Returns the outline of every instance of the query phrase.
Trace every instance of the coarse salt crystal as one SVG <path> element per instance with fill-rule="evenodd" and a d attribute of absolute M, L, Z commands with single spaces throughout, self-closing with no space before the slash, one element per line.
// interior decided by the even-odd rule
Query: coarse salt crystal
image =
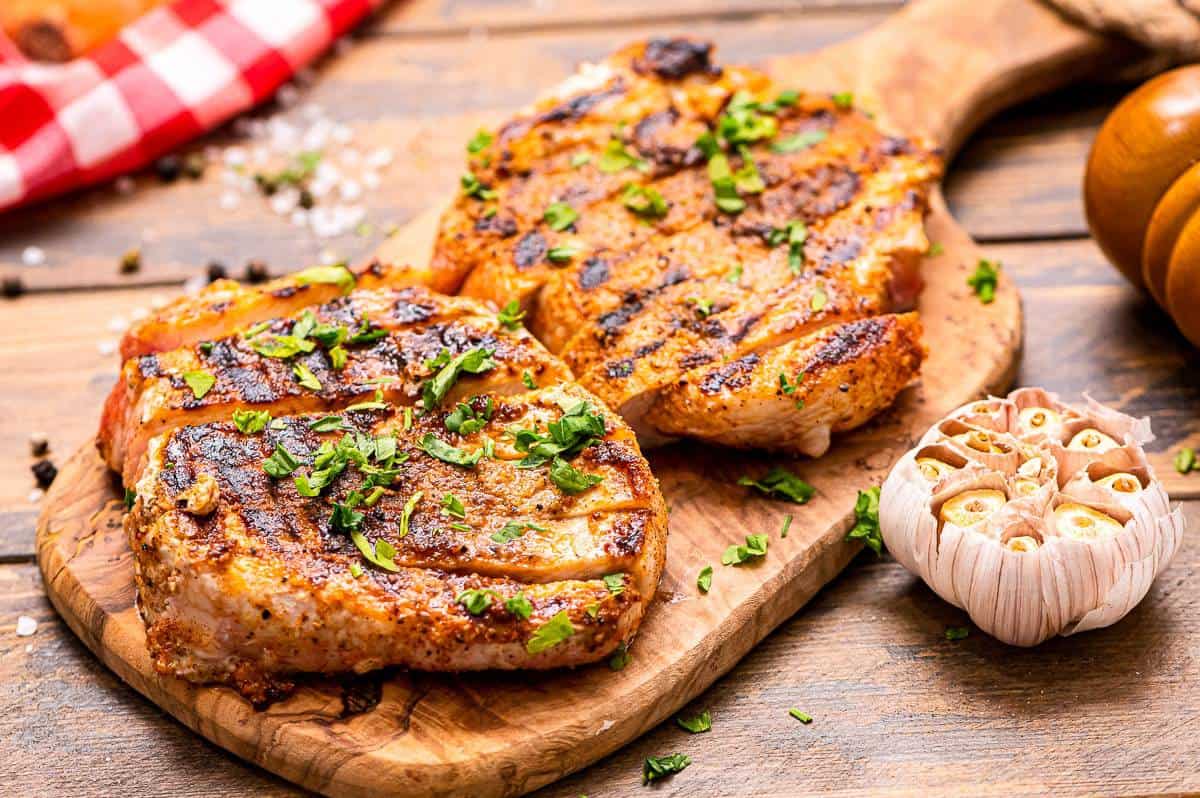
<path fill-rule="evenodd" d="M 295 226 L 300 227 L 307 225 L 308 221 L 308 213 L 305 209 L 299 208 L 292 212 L 290 219 L 291 223 Z"/>
<path fill-rule="evenodd" d="M 366 156 L 365 164 L 369 167 L 378 169 L 390 165 L 394 159 L 394 155 L 391 148 L 381 147 L 374 150 Z"/>
<path fill-rule="evenodd" d="M 340 259 L 336 252 L 330 249 L 325 249 L 320 254 L 320 261 L 322 265 L 332 265 L 339 262 Z"/>
<path fill-rule="evenodd" d="M 116 179 L 114 186 L 118 194 L 123 195 L 129 195 L 136 189 L 135 181 L 130 177 L 126 175 Z"/>
<path fill-rule="evenodd" d="M 224 151 L 223 158 L 225 164 L 231 167 L 236 167 L 245 165 L 247 158 L 247 154 L 245 149 L 240 147 L 230 147 Z"/>
<path fill-rule="evenodd" d="M 107 326 L 110 331 L 116 333 L 122 332 L 128 328 L 129 324 L 127 320 L 119 316 L 114 316 L 109 321 Z"/>
<path fill-rule="evenodd" d="M 46 253 L 42 248 L 35 246 L 28 246 L 22 252 L 22 263 L 27 266 L 39 266 L 45 263 L 46 259 Z"/>
<path fill-rule="evenodd" d="M 219 205 L 224 210 L 232 210 L 237 208 L 240 203 L 240 199 L 237 193 L 233 191 L 224 191 L 219 198 Z"/>
<path fill-rule="evenodd" d="M 299 90 L 293 84 L 285 84 L 277 91 L 275 99 L 281 107 L 287 108 L 295 105 L 299 98 Z"/>
<path fill-rule="evenodd" d="M 117 348 L 117 342 L 110 339 L 98 341 L 97 348 L 100 354 L 106 356 L 114 354 Z"/>
<path fill-rule="evenodd" d="M 353 180 L 345 180 L 340 184 L 339 189 L 340 196 L 344 201 L 351 202 L 359 199 L 362 195 L 362 188 L 360 184 Z"/>
<path fill-rule="evenodd" d="M 44 496 L 44 490 L 40 488 L 34 488 L 28 495 L 27 499 L 30 504 L 38 504 Z"/>
<path fill-rule="evenodd" d="M 353 130 L 347 124 L 337 124 L 332 128 L 331 136 L 335 142 L 342 144 L 346 144 L 353 140 Z"/>
<path fill-rule="evenodd" d="M 149 311 L 145 308 L 134 308 L 130 313 L 130 317 L 132 321 L 139 321 L 149 317 Z"/>
<path fill-rule="evenodd" d="M 170 301 L 167 296 L 159 294 L 151 297 L 150 304 L 152 309 L 156 310 L 164 308 Z"/>
<path fill-rule="evenodd" d="M 19 616 L 16 627 L 16 634 L 20 637 L 27 637 L 31 636 L 37 631 L 38 623 L 34 618 L 27 616 Z"/>
<path fill-rule="evenodd" d="M 201 292 L 208 284 L 208 279 L 206 274 L 199 274 L 191 277 L 186 280 L 182 287 L 183 292 L 189 296 L 194 296 Z"/>
<path fill-rule="evenodd" d="M 369 189 L 377 189 L 381 184 L 381 178 L 376 172 L 367 172 L 362 175 L 362 182 L 365 187 Z"/>

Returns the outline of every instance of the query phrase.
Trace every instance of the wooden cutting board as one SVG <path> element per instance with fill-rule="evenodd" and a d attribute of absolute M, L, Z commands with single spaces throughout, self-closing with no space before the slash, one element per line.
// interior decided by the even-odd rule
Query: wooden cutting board
<path fill-rule="evenodd" d="M 798 610 L 855 555 L 859 547 L 843 541 L 857 490 L 880 482 L 889 466 L 933 420 L 966 401 L 1008 385 L 1021 345 L 1021 308 L 1016 289 L 1003 273 L 994 303 L 983 306 L 965 283 L 982 254 L 950 216 L 938 193 L 927 227 L 944 254 L 925 259 L 926 288 L 920 302 L 930 353 L 921 382 L 873 424 L 837 441 L 829 456 L 794 467 L 819 490 L 815 499 L 803 507 L 762 499 L 735 485 L 738 475 L 762 473 L 775 460 L 686 443 L 650 454 L 672 510 L 667 566 L 656 600 L 632 649 L 632 663 L 619 673 L 600 665 L 555 673 L 444 675 L 386 671 L 361 677 L 308 682 L 291 697 L 259 712 L 228 688 L 200 687 L 154 673 L 146 651 L 144 629 L 134 606 L 131 557 L 122 531 L 119 487 L 90 445 L 67 461 L 45 501 L 38 529 L 38 555 L 48 594 L 63 618 L 106 665 L 177 719 L 217 744 L 294 782 L 329 795 L 518 796 L 598 759 L 656 725 L 713 682 L 777 625 Z M 1032 0 L 928 0 L 916 3 L 867 35 L 818 53 L 778 59 L 765 66 L 782 84 L 807 89 L 854 92 L 858 104 L 876 112 L 884 126 L 930 135 L 952 153 L 974 126 L 1002 107 L 1053 88 L 1125 56 L 1119 45 L 1071 27 Z M 409 261 L 429 256 L 438 215 L 432 210 L 388 242 L 382 257 Z M 721 567 L 721 552 L 750 533 L 769 533 L 769 555 L 752 567 Z M 696 590 L 696 576 L 704 565 L 714 565 L 713 590 L 705 597 Z M 787 514 L 796 516 L 787 539 L 778 534 Z M 471 130 L 443 131 L 465 140 Z"/>

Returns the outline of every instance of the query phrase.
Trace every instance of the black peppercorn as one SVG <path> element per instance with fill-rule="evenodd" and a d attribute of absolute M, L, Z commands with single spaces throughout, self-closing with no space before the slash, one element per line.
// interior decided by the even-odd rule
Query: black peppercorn
<path fill-rule="evenodd" d="M 183 173 L 191 179 L 196 180 L 200 179 L 203 175 L 207 166 L 207 160 L 203 153 L 199 152 L 189 153 L 184 160 L 183 165 Z"/>
<path fill-rule="evenodd" d="M 166 155 L 156 160 L 153 166 L 155 173 L 160 180 L 168 183 L 173 182 L 181 175 L 183 168 L 183 164 L 181 159 L 175 155 Z"/>
<path fill-rule="evenodd" d="M 43 459 L 36 462 L 31 469 L 39 487 L 43 489 L 48 488 L 57 476 L 58 470 L 49 459 Z"/>
<path fill-rule="evenodd" d="M 262 283 L 270 278 L 270 274 L 266 264 L 260 260 L 252 260 L 247 263 L 245 274 L 245 280 L 252 284 Z"/>
<path fill-rule="evenodd" d="M 302 188 L 300 192 L 298 204 L 302 209 L 309 210 L 314 206 L 315 202 L 314 198 L 311 192 L 308 188 Z"/>
<path fill-rule="evenodd" d="M 25 290 L 23 280 L 18 276 L 6 276 L 0 284 L 0 293 L 7 298 L 14 298 L 23 294 Z"/>
<path fill-rule="evenodd" d="M 227 269 L 221 262 L 213 260 L 209 262 L 207 266 L 207 278 L 210 283 L 227 277 Z"/>
<path fill-rule="evenodd" d="M 120 260 L 119 270 L 121 274 L 130 274 L 138 272 L 141 267 L 141 253 L 139 248 L 133 248 L 125 253 Z"/>

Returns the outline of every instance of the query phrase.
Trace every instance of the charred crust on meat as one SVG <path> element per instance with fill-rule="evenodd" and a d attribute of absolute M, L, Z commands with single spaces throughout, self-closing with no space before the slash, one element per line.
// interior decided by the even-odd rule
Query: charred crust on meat
<path fill-rule="evenodd" d="M 695 73 L 714 75 L 720 75 L 720 68 L 712 63 L 711 56 L 713 47 L 711 43 L 682 38 L 655 38 L 648 41 L 641 56 L 634 61 L 634 70 L 642 74 L 652 72 L 662 78 L 669 80 L 678 80 Z"/>
<path fill-rule="evenodd" d="M 502 238 L 509 238 L 518 232 L 518 224 L 513 217 L 497 215 L 477 219 L 474 225 L 475 232 L 488 233 L 493 233 Z"/>
<path fill-rule="evenodd" d="M 547 250 L 546 240 L 539 231 L 534 230 L 527 233 L 518 240 L 513 251 L 513 262 L 520 269 L 527 269 L 539 263 L 546 256 Z"/>
<path fill-rule="evenodd" d="M 586 290 L 591 290 L 603 284 L 609 279 L 610 274 L 608 262 L 598 257 L 590 257 L 584 263 L 579 272 L 578 280 L 580 287 Z"/>
<path fill-rule="evenodd" d="M 634 372 L 634 361 L 631 357 L 605 364 L 605 372 L 608 377 L 612 379 L 621 379 L 629 377 Z"/>
<path fill-rule="evenodd" d="M 432 302 L 415 302 L 405 297 L 401 297 L 395 303 L 391 314 L 393 318 L 402 323 L 414 323 L 426 321 L 434 315 L 436 308 Z"/>
<path fill-rule="evenodd" d="M 679 365 L 682 370 L 687 370 L 710 363 L 715 359 L 715 354 L 708 352 L 691 352 L 680 358 Z"/>
<path fill-rule="evenodd" d="M 141 377 L 146 379 L 158 377 L 162 375 L 159 359 L 156 354 L 147 354 L 138 358 L 137 364 L 138 372 Z"/>
<path fill-rule="evenodd" d="M 308 286 L 290 285 L 286 285 L 273 290 L 270 293 L 271 296 L 278 299 L 285 299 L 290 298 L 296 295 Z"/>
<path fill-rule="evenodd" d="M 805 373 L 814 373 L 851 362 L 882 346 L 885 339 L 895 326 L 897 319 L 893 316 L 882 316 L 857 320 L 837 327 L 829 338 L 823 341 L 810 357 L 805 369 Z"/>
<path fill-rule="evenodd" d="M 699 383 L 699 387 L 702 392 L 708 395 L 716 394 L 725 389 L 735 390 L 749 383 L 752 377 L 752 373 L 761 360 L 758 354 L 752 353 L 729 363 L 705 375 Z"/>

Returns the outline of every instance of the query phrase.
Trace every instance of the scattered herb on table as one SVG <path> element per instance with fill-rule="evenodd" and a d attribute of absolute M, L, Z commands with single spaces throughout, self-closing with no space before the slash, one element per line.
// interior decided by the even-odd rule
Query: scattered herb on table
<path fill-rule="evenodd" d="M 980 259 L 974 272 L 966 281 L 983 304 L 989 304 L 994 301 L 1000 267 L 1000 263 L 984 259 Z"/>
<path fill-rule="evenodd" d="M 945 639 L 949 641 L 958 641 L 967 638 L 969 635 L 969 628 L 964 626 L 958 627 L 947 627 L 944 633 Z"/>
<path fill-rule="evenodd" d="M 1174 466 L 1177 472 L 1184 475 L 1196 470 L 1200 470 L 1198 464 L 1195 450 L 1190 447 L 1183 447 L 1176 455 L 1174 459 Z"/>
<path fill-rule="evenodd" d="M 796 708 L 790 708 L 788 714 L 792 717 L 804 724 L 810 724 L 814 719 L 809 715 Z"/>
<path fill-rule="evenodd" d="M 707 594 L 711 588 L 713 576 L 713 570 L 711 566 L 705 566 L 699 573 L 697 580 L 697 585 L 701 592 Z"/>
<path fill-rule="evenodd" d="M 675 720 L 678 726 L 688 732 L 694 734 L 710 731 L 712 727 L 711 719 L 711 715 L 708 710 L 704 710 L 699 714 L 690 718 L 685 718 L 682 716 L 676 716 Z"/>
<path fill-rule="evenodd" d="M 855 523 L 847 534 L 847 539 L 860 539 L 878 555 L 882 555 L 883 545 L 879 522 L 879 505 L 880 487 L 876 486 L 864 491 L 859 491 L 855 507 Z"/>
<path fill-rule="evenodd" d="M 661 757 L 647 757 L 644 762 L 642 778 L 644 785 L 682 771 L 691 764 L 691 758 L 679 753 Z"/>
<path fill-rule="evenodd" d="M 774 466 L 765 476 L 758 480 L 745 475 L 738 479 L 738 484 L 743 486 L 752 487 L 768 495 L 784 499 L 799 504 L 807 503 L 815 493 L 815 488 L 785 468 Z M 785 388 L 785 393 L 789 393 Z"/>
<path fill-rule="evenodd" d="M 745 539 L 745 545 L 730 545 L 722 555 L 722 564 L 736 566 L 764 557 L 767 552 L 768 541 L 767 535 L 748 535 Z"/>

